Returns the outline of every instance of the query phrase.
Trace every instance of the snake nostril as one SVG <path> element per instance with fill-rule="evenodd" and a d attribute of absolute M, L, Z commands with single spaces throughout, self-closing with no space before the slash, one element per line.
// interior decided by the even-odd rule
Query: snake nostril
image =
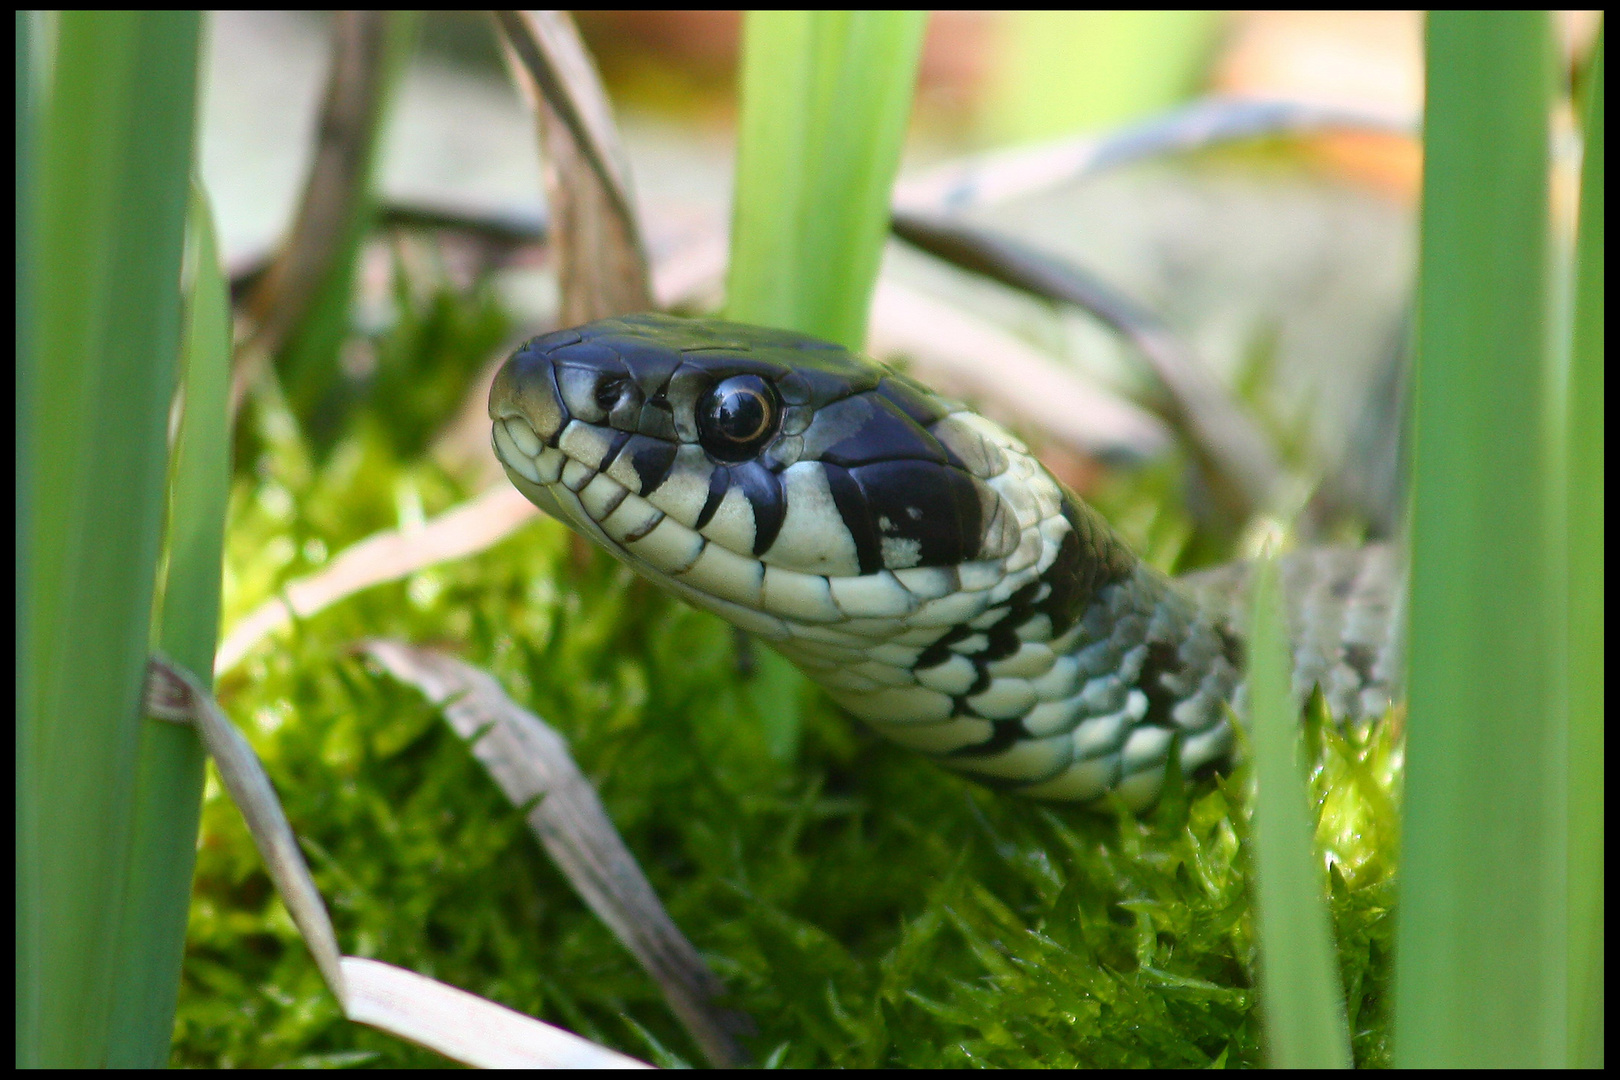
<path fill-rule="evenodd" d="M 599 408 L 606 412 L 610 412 L 616 407 L 622 396 L 628 380 L 621 376 L 608 376 L 598 383 L 595 392 L 595 401 Z"/>

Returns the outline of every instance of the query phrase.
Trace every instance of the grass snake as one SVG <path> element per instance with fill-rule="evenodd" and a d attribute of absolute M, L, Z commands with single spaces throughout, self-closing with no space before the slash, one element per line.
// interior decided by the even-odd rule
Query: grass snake
<path fill-rule="evenodd" d="M 1171 579 L 1142 562 L 1094 510 L 1050 474 L 1020 441 L 987 419 L 875 361 L 806 335 L 727 322 L 641 313 L 535 337 L 516 351 L 497 374 L 489 402 L 494 448 L 512 482 L 531 501 L 659 585 L 763 639 L 880 734 L 988 782 L 1039 798 L 1089 802 L 1112 792 L 1138 810 L 1157 799 L 1173 752 L 1185 775 L 1229 761 L 1235 744 L 1230 719 L 1244 714 L 1243 652 L 1248 566 L 1240 562 Z M 1378 716 L 1398 692 L 1404 571 L 1394 548 L 1375 546 L 1302 550 L 1280 560 L 1298 697 L 1318 687 L 1341 722 Z"/>

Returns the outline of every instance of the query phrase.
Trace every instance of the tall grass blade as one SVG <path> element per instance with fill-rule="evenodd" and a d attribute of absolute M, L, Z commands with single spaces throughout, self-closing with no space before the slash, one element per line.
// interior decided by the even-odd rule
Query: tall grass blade
<path fill-rule="evenodd" d="M 729 318 L 803 331 L 858 349 L 863 346 L 868 309 L 888 224 L 890 194 L 909 115 L 926 16 L 923 12 L 755 11 L 746 15 L 741 79 L 742 104 L 726 310 Z"/>
<path fill-rule="evenodd" d="M 1269 1064 L 1272 1068 L 1350 1068 L 1351 1060 L 1345 1008 L 1336 964 L 1322 869 L 1313 851 L 1314 829 L 1308 812 L 1310 802 L 1299 757 L 1299 706 L 1291 693 L 1286 629 L 1275 560 L 1263 557 L 1255 567 L 1248 679 L 1254 765 L 1258 788 L 1253 825 L 1256 912 L 1260 960 L 1260 988 Z"/>
<path fill-rule="evenodd" d="M 1107 11 L 1036 10 L 1008 12 L 1001 22 L 993 49 L 986 116 L 989 134 L 1000 141 L 1022 142 L 1117 124 L 1172 105 L 1195 90 L 1221 30 L 1220 16 L 1210 11 L 1123 10 Z"/>
<path fill-rule="evenodd" d="M 1414 469 L 1408 766 L 1397 966 L 1397 1063 L 1409 1067 L 1536 1067 L 1563 1061 L 1563 745 L 1554 696 L 1549 594 L 1554 582 L 1548 526 L 1553 486 L 1545 427 L 1547 411 L 1548 127 L 1552 52 L 1545 12 L 1433 12 L 1429 17 L 1417 360 L 1414 381 Z"/>
<path fill-rule="evenodd" d="M 1583 169 L 1576 252 L 1575 323 L 1567 409 L 1568 529 L 1568 574 L 1571 583 L 1567 639 L 1569 643 L 1569 713 L 1570 1065 L 1601 1068 L 1604 1054 L 1604 699 L 1604 341 L 1604 35 L 1600 28 L 1587 79 Z"/>
<path fill-rule="evenodd" d="M 171 460 L 168 518 L 154 644 L 164 654 L 197 672 L 207 688 L 218 633 L 224 530 L 229 488 L 230 444 L 227 412 L 232 318 L 208 203 L 200 188 L 192 189 L 186 255 L 189 282 L 183 319 L 181 399 L 183 406 Z M 204 779 L 205 751 L 190 726 L 148 722 L 141 726 L 134 814 L 134 838 L 117 979 L 110 1065 L 117 1067 L 162 1067 L 165 1063 L 179 984 Z"/>
<path fill-rule="evenodd" d="M 28 212 L 32 205 L 32 176 L 37 154 L 35 121 L 38 107 L 33 85 L 36 72 L 32 39 L 34 28 L 40 18 L 27 11 L 17 10 L 14 21 L 15 42 L 14 213 L 14 264 L 19 270 L 15 291 L 16 349 L 19 361 L 30 351 L 27 337 L 30 282 L 22 272 L 31 224 Z M 15 537 L 18 552 L 22 550 L 23 531 L 22 506 L 19 498 Z M 16 406 L 19 421 L 27 408 L 22 395 L 24 379 L 18 378 Z M 21 437 L 17 439 L 19 455 L 23 449 Z"/>
<path fill-rule="evenodd" d="M 24 1066 L 95 1067 L 110 1063 L 118 951 L 130 861 L 140 695 L 146 660 L 165 480 L 165 421 L 173 387 L 179 325 L 179 274 L 192 140 L 200 18 L 195 12 L 69 12 L 58 14 L 49 98 L 43 105 L 20 278 L 28 281 L 27 352 L 19 357 L 18 501 L 17 1063 Z M 161 1059 L 169 1032 L 129 1056 Z"/>

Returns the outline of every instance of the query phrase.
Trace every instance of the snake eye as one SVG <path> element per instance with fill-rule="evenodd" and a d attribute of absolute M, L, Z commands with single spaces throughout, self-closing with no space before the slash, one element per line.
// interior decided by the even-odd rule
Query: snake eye
<path fill-rule="evenodd" d="M 711 389 L 698 404 L 697 421 L 701 444 L 707 452 L 717 459 L 734 462 L 746 460 L 775 435 L 781 413 L 775 391 L 765 379 L 752 375 L 739 375 L 724 380 Z"/>

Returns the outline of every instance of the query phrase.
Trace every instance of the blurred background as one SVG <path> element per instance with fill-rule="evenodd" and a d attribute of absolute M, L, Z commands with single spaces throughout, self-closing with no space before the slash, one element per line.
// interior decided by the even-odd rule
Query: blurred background
<path fill-rule="evenodd" d="M 1387 130 L 1251 140 L 1189 154 L 1161 154 L 961 214 L 961 219 L 1059 258 L 1169 326 L 1194 357 L 1245 398 L 1290 464 L 1309 476 L 1344 474 L 1358 490 L 1332 492 L 1376 532 L 1390 530 L 1398 497 L 1393 434 L 1413 266 L 1418 144 L 1388 127 L 1414 129 L 1421 112 L 1421 15 L 1415 12 L 935 12 L 930 22 L 900 181 L 969 155 L 1077 135 L 1116 131 L 1198 97 L 1290 101 L 1337 107 L 1378 120 Z M 363 382 L 377 366 L 368 348 L 401 318 L 395 268 L 425 261 L 455 290 L 488 286 L 504 332 L 486 360 L 556 320 L 557 284 L 539 236 L 547 220 L 532 122 L 511 85 L 486 15 L 430 11 L 382 135 L 378 178 L 384 213 L 494 227 L 507 238 L 491 248 L 477 228 L 449 228 L 425 241 L 379 235 L 363 251 L 352 318 L 360 334 L 343 347 L 345 376 Z M 719 308 L 733 163 L 739 12 L 603 11 L 576 15 L 618 111 L 660 303 L 694 314 Z M 1081 437 L 1029 405 L 1029 385 L 1003 395 L 991 372 L 999 357 L 1049 361 L 1088 383 L 1126 414 L 1152 386 L 1127 343 L 1086 313 L 988 282 L 891 240 L 868 348 L 1016 427 L 1039 445 L 1048 464 L 1084 493 L 1096 482 L 1098 461 L 1152 461 L 1163 441 L 1103 430 Z M 227 270 L 241 282 L 265 265 L 293 216 L 309 165 L 330 51 L 329 16 L 295 12 L 218 12 L 211 21 L 202 140 L 203 171 L 218 216 Z M 1567 12 L 1558 21 L 1567 62 L 1585 54 L 1596 25 L 1596 12 Z M 489 468 L 476 431 L 456 457 Z"/>

